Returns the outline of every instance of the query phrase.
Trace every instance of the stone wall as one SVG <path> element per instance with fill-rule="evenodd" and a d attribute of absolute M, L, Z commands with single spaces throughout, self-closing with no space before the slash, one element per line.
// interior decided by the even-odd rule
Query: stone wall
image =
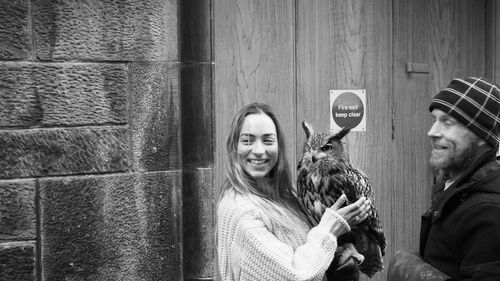
<path fill-rule="evenodd" d="M 213 214 L 213 127 L 210 1 L 144 0 L 101 0 L 83 1 L 61 0 L 0 0 L 0 280 L 178 280 L 214 277 Z M 185 17 L 197 17 L 194 22 Z"/>

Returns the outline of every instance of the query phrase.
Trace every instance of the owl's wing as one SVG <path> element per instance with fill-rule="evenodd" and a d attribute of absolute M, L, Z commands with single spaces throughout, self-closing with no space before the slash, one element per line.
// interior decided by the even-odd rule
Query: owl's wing
<path fill-rule="evenodd" d="M 368 178 L 364 173 L 356 169 L 354 169 L 349 172 L 351 177 L 355 183 L 354 192 L 354 200 L 356 200 L 363 196 L 370 200 L 370 213 L 366 221 L 362 224 L 367 232 L 368 232 L 382 249 L 382 254 L 385 255 L 384 251 L 386 246 L 386 242 L 382 226 L 377 208 L 375 204 L 375 198 L 371 184 Z"/>
<path fill-rule="evenodd" d="M 380 246 L 382 255 L 385 255 L 386 241 L 382 226 L 382 222 L 380 220 L 378 211 L 372 201 L 371 212 L 369 216 L 366 221 L 368 226 L 367 231 L 373 238 L 377 243 Z"/>
<path fill-rule="evenodd" d="M 358 253 L 364 256 L 364 260 L 359 266 L 360 271 L 369 277 L 373 277 L 374 274 L 384 269 L 382 256 L 383 256 L 381 247 L 372 236 L 361 228 L 352 229 L 355 234 L 355 247 L 358 251 Z"/>
<path fill-rule="evenodd" d="M 355 242 L 354 244 L 359 253 L 366 257 L 359 267 L 361 272 L 362 272 L 371 278 L 375 273 L 384 269 L 383 262 L 383 257 L 385 253 L 386 242 L 381 223 L 378 217 L 378 213 L 374 206 L 372 206 L 372 214 L 367 219 L 352 230 L 355 237 Z"/>
<path fill-rule="evenodd" d="M 371 204 L 371 211 L 367 219 L 355 228 L 353 230 L 355 237 L 355 246 L 359 253 L 363 255 L 365 259 L 362 264 L 359 265 L 361 271 L 371 278 L 375 273 L 384 269 L 382 257 L 385 255 L 386 241 L 378 211 L 376 207 L 372 187 L 366 175 L 359 171 L 354 171 L 357 184 L 356 193 L 364 196 L 370 200 Z"/>

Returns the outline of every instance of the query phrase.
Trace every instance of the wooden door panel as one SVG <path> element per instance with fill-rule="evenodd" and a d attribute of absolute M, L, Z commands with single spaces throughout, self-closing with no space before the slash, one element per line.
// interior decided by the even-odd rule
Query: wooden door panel
<path fill-rule="evenodd" d="M 396 251 L 401 248 L 413 251 L 418 251 L 418 246 L 420 226 L 420 217 L 428 204 L 432 174 L 427 164 L 427 159 L 429 151 L 429 142 L 426 136 L 426 130 L 429 126 L 430 120 L 427 108 L 431 97 L 430 82 L 430 59 L 428 43 L 429 17 L 429 1 L 407 1 L 395 1 L 394 8 L 394 104 L 393 110 L 394 138 L 394 157 L 396 164 L 393 171 L 394 185 L 393 189 L 394 193 L 389 203 L 392 207 L 394 212 L 391 222 L 392 242 Z M 407 71 L 408 64 L 419 64 L 428 71 L 415 72 Z"/>
<path fill-rule="evenodd" d="M 441 89 L 447 85 L 452 78 L 473 75 L 483 76 L 485 72 L 485 40 L 484 1 L 449 0 L 429 1 L 420 1 L 406 0 L 394 2 L 394 116 L 395 160 L 396 164 L 394 172 L 394 197 L 390 203 L 400 218 L 394 216 L 391 223 L 395 235 L 393 241 L 396 247 L 416 251 L 418 247 L 420 216 L 430 205 L 430 191 L 433 175 L 428 163 L 430 147 L 426 134 L 432 122 L 428 108 L 431 98 Z M 426 72 L 408 72 L 408 63 L 417 63 L 425 66 Z"/>
<path fill-rule="evenodd" d="M 329 90 L 334 89 L 365 89 L 367 98 L 367 132 L 351 132 L 347 138 L 347 147 L 353 164 L 365 171 L 371 180 L 388 240 L 393 236 L 390 231 L 393 208 L 386 202 L 392 195 L 393 146 L 391 136 L 392 75 L 391 70 L 391 1 L 344 1 L 317 0 L 313 1 L 297 1 L 297 53 L 296 57 L 297 77 L 297 136 L 297 158 L 301 155 L 304 136 L 300 121 L 306 120 L 313 124 L 317 131 L 329 131 Z M 385 273 L 378 273 L 373 280 L 385 280 Z M 389 250 L 385 262 L 391 255 Z"/>
<path fill-rule="evenodd" d="M 216 161 L 217 173 L 216 188 L 220 186 L 224 177 L 226 154 L 225 144 L 231 121 L 236 112 L 244 105 L 253 102 L 262 102 L 270 104 L 279 118 L 287 139 L 288 155 L 291 161 L 295 145 L 293 136 L 295 115 L 294 104 L 295 79 L 294 70 L 294 2 L 285 0 L 247 1 L 221 0 L 214 3 L 215 48 L 216 96 Z"/>
<path fill-rule="evenodd" d="M 435 93 L 447 85 L 451 79 L 456 77 L 473 76 L 485 76 L 486 42 L 486 4 L 484 0 L 471 1 L 463 0 L 458 1 L 454 0 L 440 0 L 438 1 L 429 1 L 428 8 L 428 19 L 430 24 L 428 34 L 428 47 L 430 50 L 431 86 L 431 90 Z"/>

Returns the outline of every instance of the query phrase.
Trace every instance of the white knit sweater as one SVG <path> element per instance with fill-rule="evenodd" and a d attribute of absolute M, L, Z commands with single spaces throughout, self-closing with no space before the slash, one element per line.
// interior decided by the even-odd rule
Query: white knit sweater
<path fill-rule="evenodd" d="M 300 228 L 292 230 L 283 227 L 275 223 L 269 223 L 266 214 L 246 197 L 229 192 L 220 202 L 217 211 L 217 243 L 219 270 L 222 280 L 311 280 L 322 280 L 326 271 L 333 259 L 337 244 L 336 237 L 350 230 L 349 226 L 344 219 L 334 211 L 327 209 L 319 224 L 311 229 L 304 222 Z"/>

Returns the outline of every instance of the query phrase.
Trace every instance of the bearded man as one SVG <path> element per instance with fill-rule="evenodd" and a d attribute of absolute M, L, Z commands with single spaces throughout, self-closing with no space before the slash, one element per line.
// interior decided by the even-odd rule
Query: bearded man
<path fill-rule="evenodd" d="M 500 129 L 500 92 L 497 86 L 483 78 L 470 77 L 463 79 L 454 79 L 432 99 L 429 109 L 434 120 L 428 134 L 432 147 L 429 163 L 436 171 L 437 176 L 432 191 L 431 207 L 422 217 L 419 255 L 402 250 L 397 251 L 388 267 L 388 281 L 419 280 L 482 280 L 500 280 L 500 162 L 497 157 L 499 151 Z"/>
<path fill-rule="evenodd" d="M 455 79 L 434 97 L 429 107 L 434 121 L 428 133 L 432 147 L 429 163 L 439 174 L 433 187 L 431 207 L 422 217 L 420 244 L 420 254 L 423 260 L 446 274 L 454 280 L 500 280 L 500 162 L 495 158 L 499 148 L 500 116 L 500 93 L 498 87 L 482 78 L 471 77 L 464 79 Z"/>

